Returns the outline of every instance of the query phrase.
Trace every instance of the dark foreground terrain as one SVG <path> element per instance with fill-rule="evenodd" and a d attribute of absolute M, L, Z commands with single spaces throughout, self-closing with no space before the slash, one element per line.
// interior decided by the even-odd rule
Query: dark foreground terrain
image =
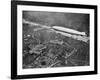
<path fill-rule="evenodd" d="M 22 29 L 24 29 L 23 34 L 23 68 L 34 68 L 51 67 L 56 67 L 73 66 L 84 66 L 89 65 L 89 44 L 84 42 L 73 39 L 69 37 L 66 37 L 60 34 L 58 34 L 48 29 L 42 28 L 44 29 L 36 27 L 32 25 L 27 24 L 23 24 L 24 28 Z M 25 29 L 26 27 L 26 31 Z"/>

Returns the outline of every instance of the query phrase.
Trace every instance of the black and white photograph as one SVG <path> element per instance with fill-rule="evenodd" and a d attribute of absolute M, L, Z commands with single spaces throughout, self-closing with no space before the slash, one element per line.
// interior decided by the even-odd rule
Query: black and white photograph
<path fill-rule="evenodd" d="M 89 66 L 90 62 L 89 61 L 89 46 L 90 42 L 89 29 L 90 28 L 89 21 L 89 14 L 70 13 L 52 12 L 34 11 L 33 11 L 23 11 L 23 27 L 23 41 L 23 54 L 22 52 L 23 58 L 23 69 L 36 68 L 49 68 L 58 67 L 83 66 Z"/>
<path fill-rule="evenodd" d="M 95 57 L 96 59 L 95 42 L 95 30 L 96 26 L 95 19 L 95 6 L 94 6 L 80 7 L 74 5 L 74 7 L 70 7 L 65 3 L 63 7 L 59 2 L 59 4 L 55 3 L 56 4 L 50 3 L 49 2 L 47 6 L 46 3 L 41 3 L 35 2 L 31 3 L 30 2 L 28 6 L 27 3 L 22 2 L 22 3 L 19 2 L 17 3 L 16 16 L 17 14 L 16 19 L 17 38 L 17 52 L 16 54 L 17 56 L 15 61 L 18 61 L 14 64 L 18 65 L 16 67 L 16 75 L 21 76 L 21 75 L 25 77 L 25 75 L 29 76 L 30 75 L 34 77 L 34 74 L 37 78 L 38 74 L 45 77 L 47 77 L 43 75 L 49 74 L 52 75 L 58 74 L 58 76 L 60 76 L 59 73 L 62 73 L 62 76 L 66 74 L 74 75 L 74 73 L 78 73 L 85 72 L 88 74 L 94 71 L 93 73 L 95 73 L 96 68 Z M 20 5 L 23 4 L 25 5 Z"/>

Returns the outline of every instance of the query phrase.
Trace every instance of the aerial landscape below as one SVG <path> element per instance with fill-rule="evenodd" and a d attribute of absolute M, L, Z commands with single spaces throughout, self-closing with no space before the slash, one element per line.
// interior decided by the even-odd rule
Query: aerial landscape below
<path fill-rule="evenodd" d="M 89 43 L 90 45 L 89 36 L 89 14 L 70 13 L 68 13 L 52 12 L 28 11 L 23 11 L 23 19 L 22 23 L 23 27 L 23 55 L 22 57 L 23 61 L 22 65 L 23 69 L 36 68 L 45 68 L 58 67 L 83 66 L 88 66 L 90 65 L 89 56 Z"/>

